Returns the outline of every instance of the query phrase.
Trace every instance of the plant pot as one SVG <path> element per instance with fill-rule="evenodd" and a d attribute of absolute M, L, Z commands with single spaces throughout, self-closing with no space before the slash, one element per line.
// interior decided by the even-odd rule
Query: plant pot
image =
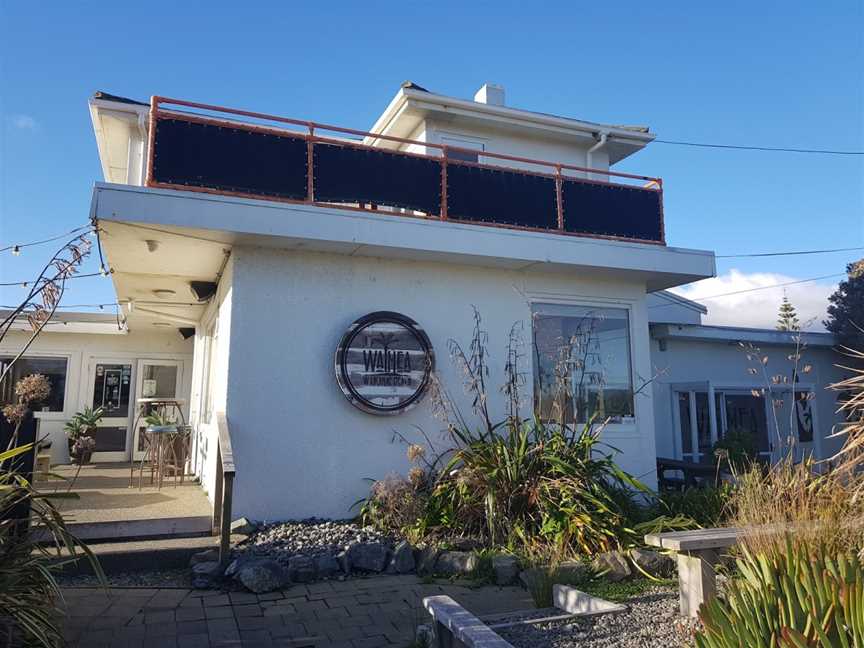
<path fill-rule="evenodd" d="M 84 450 L 79 457 L 76 457 L 76 462 L 80 465 L 87 465 L 90 463 L 92 455 L 92 450 Z"/>

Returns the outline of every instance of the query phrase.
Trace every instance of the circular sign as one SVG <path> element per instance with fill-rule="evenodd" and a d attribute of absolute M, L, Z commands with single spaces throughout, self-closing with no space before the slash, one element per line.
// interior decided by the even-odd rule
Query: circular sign
<path fill-rule="evenodd" d="M 395 312 L 379 311 L 365 316 L 354 322 L 343 337 L 336 352 L 335 361 L 336 378 L 341 389 L 350 402 L 363 411 L 374 414 L 396 414 L 406 410 L 420 401 L 428 385 L 434 366 L 434 353 L 428 336 L 414 320 Z"/>

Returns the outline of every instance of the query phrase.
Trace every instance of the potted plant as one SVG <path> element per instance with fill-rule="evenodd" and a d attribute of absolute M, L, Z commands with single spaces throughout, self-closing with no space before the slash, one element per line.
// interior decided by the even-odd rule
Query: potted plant
<path fill-rule="evenodd" d="M 90 461 L 96 445 L 96 442 L 94 438 L 87 436 L 79 436 L 74 443 L 70 453 L 72 456 L 74 461 L 80 465 L 87 465 Z"/>
<path fill-rule="evenodd" d="M 104 414 L 104 409 L 101 407 L 94 409 L 86 407 L 81 411 L 77 412 L 64 427 L 64 431 L 67 437 L 70 457 L 81 460 L 80 451 L 88 450 L 86 461 L 77 463 L 88 463 L 95 447 L 95 439 L 90 435 L 94 434 Z M 79 443 L 82 439 L 87 440 Z"/>

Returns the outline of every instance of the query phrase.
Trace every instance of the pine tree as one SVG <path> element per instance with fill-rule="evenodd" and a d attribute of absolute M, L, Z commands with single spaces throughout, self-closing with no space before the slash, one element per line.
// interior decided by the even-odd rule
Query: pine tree
<path fill-rule="evenodd" d="M 784 294 L 781 304 L 779 308 L 778 321 L 776 329 L 782 331 L 800 331 L 800 325 L 795 308 Z"/>
<path fill-rule="evenodd" d="M 829 297 L 830 304 L 827 309 L 828 319 L 823 322 L 828 330 L 838 336 L 840 344 L 855 349 L 864 350 L 864 259 L 846 265 L 847 279 L 840 283 L 837 290 Z"/>

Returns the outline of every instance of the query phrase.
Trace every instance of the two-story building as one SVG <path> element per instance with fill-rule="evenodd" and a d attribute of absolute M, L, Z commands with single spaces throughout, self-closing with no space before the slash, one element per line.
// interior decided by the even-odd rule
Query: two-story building
<path fill-rule="evenodd" d="M 97 92 L 90 105 L 104 176 L 93 191 L 92 212 L 129 329 L 141 335 L 194 333 L 193 359 L 187 368 L 189 416 L 195 430 L 194 467 L 211 497 L 218 497 L 219 412 L 226 415 L 236 467 L 234 512 L 256 518 L 347 517 L 350 505 L 365 494 L 369 479 L 408 469 L 403 445 L 393 442 L 393 430 L 421 443 L 419 427 L 435 440 L 444 426 L 429 404 L 432 374 L 466 415 L 471 413 L 471 399 L 463 394 L 464 373 L 451 359 L 451 340 L 470 343 L 476 309 L 488 334 L 490 408 L 494 417 L 504 418 L 505 347 L 514 325 L 519 324 L 524 342 L 519 362 L 528 395 L 542 410 L 548 407 L 562 370 L 568 379 L 567 405 L 581 422 L 594 411 L 611 420 L 602 433 L 624 468 L 654 486 L 657 454 L 698 459 L 725 430 L 760 407 L 769 420 L 767 400 L 746 403 L 746 362 L 731 342 L 753 336 L 745 331 L 700 326 L 704 309 L 665 290 L 715 275 L 714 253 L 667 246 L 661 179 L 615 172 L 614 165 L 648 145 L 655 136 L 647 129 L 589 122 L 507 107 L 502 87 L 485 84 L 472 101 L 442 95 L 405 83 L 368 132 L 157 97 L 147 104 Z M 786 354 L 790 337 L 756 337 Z M 819 407 L 823 425 L 832 415 L 830 403 Z M 134 434 L 131 428 L 122 451 L 131 456 Z M 832 365 L 820 363 L 824 384 Z"/>

